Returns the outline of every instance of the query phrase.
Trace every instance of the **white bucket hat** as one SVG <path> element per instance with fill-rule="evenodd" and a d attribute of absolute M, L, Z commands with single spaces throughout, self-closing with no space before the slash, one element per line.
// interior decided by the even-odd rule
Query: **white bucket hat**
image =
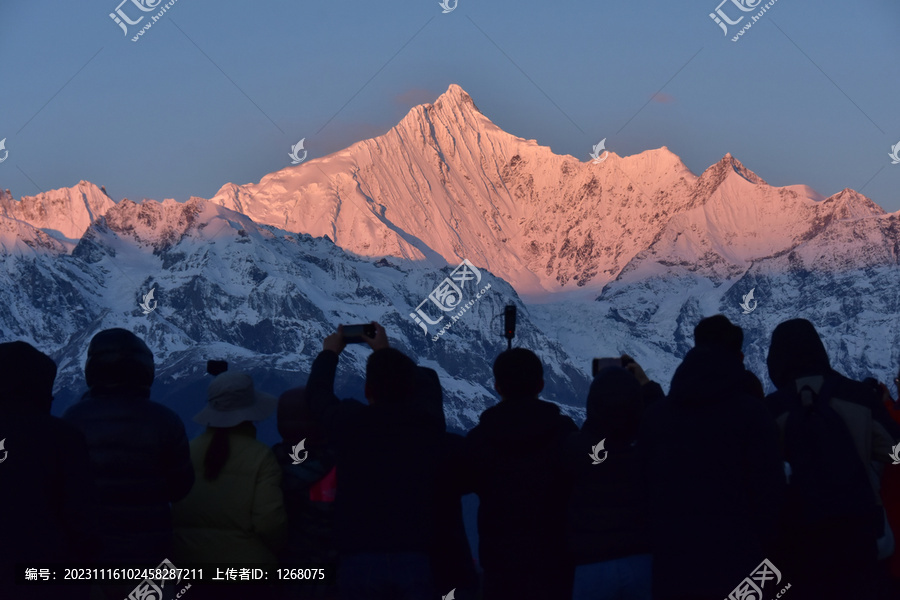
<path fill-rule="evenodd" d="M 217 427 L 232 427 L 244 421 L 261 421 L 272 415 L 277 406 L 277 397 L 255 390 L 252 378 L 245 372 L 227 371 L 215 377 L 208 389 L 208 405 L 192 419 L 202 425 Z"/>

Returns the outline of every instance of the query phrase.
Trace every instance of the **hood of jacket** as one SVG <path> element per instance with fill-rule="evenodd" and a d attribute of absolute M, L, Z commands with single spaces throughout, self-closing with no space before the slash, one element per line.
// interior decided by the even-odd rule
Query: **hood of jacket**
<path fill-rule="evenodd" d="M 94 336 L 89 344 L 85 366 L 85 377 L 88 388 L 102 393 L 141 390 L 149 391 L 155 376 L 155 366 L 152 352 L 143 340 L 128 330 L 117 328 L 100 331 Z"/>
<path fill-rule="evenodd" d="M 49 414 L 53 397 L 52 390 L 57 372 L 57 366 L 53 360 L 26 342 L 16 341 L 0 344 L 0 406 L 21 411 Z"/>
<path fill-rule="evenodd" d="M 701 405 L 719 401 L 737 391 L 744 391 L 745 371 L 740 355 L 720 344 L 709 343 L 696 346 L 689 351 L 673 376 L 668 397 L 674 402 L 683 405 Z"/>
<path fill-rule="evenodd" d="M 795 379 L 807 376 L 828 374 L 831 370 L 828 355 L 819 335 L 812 323 L 805 319 L 792 319 L 779 324 L 773 332 L 767 359 L 767 365 L 770 378 L 779 390 L 789 387 Z"/>

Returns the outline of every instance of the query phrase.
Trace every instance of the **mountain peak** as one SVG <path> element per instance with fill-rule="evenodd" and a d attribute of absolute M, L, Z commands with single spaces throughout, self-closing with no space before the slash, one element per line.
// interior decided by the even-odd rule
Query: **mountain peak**
<path fill-rule="evenodd" d="M 454 83 L 448 87 L 447 91 L 440 95 L 434 103 L 435 107 L 439 107 L 445 103 L 449 103 L 457 105 L 468 105 L 475 107 L 474 102 L 470 95 L 460 86 Z"/>
<path fill-rule="evenodd" d="M 762 178 L 746 167 L 736 158 L 728 152 L 719 161 L 705 170 L 700 176 L 697 189 L 699 195 L 707 197 L 730 177 L 736 175 L 752 184 L 761 185 L 769 185 Z"/>
<path fill-rule="evenodd" d="M 424 110 L 437 116 L 437 120 L 454 120 L 472 124 L 478 119 L 487 119 L 477 107 L 469 94 L 460 86 L 456 84 L 451 84 L 446 91 L 437 98 L 433 104 L 426 104 L 422 106 Z"/>
<path fill-rule="evenodd" d="M 720 162 L 730 166 L 734 172 L 751 183 L 759 185 L 769 185 L 762 178 L 745 166 L 736 158 L 729 153 L 727 153 Z"/>
<path fill-rule="evenodd" d="M 106 193 L 91 182 L 81 180 L 76 186 L 43 192 L 35 196 L 23 196 L 18 202 L 9 194 L 0 195 L 0 215 L 25 222 L 64 242 L 73 242 L 78 240 L 94 220 L 95 220 L 116 204 Z"/>

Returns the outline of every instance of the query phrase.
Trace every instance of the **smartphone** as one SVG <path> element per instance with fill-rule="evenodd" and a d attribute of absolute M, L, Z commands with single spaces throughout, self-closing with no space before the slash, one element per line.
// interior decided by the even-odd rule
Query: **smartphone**
<path fill-rule="evenodd" d="M 363 335 L 371 338 L 374 337 L 376 332 L 373 324 L 370 323 L 366 324 L 343 325 L 342 328 L 345 343 L 349 344 L 358 343 L 366 343 L 362 336 Z"/>
<path fill-rule="evenodd" d="M 207 373 L 211 375 L 216 376 L 228 370 L 228 365 L 227 361 L 221 360 L 207 360 Z"/>
<path fill-rule="evenodd" d="M 596 376 L 599 371 L 605 368 L 615 366 L 619 367 L 623 366 L 621 358 L 594 358 L 592 361 L 592 376 Z"/>

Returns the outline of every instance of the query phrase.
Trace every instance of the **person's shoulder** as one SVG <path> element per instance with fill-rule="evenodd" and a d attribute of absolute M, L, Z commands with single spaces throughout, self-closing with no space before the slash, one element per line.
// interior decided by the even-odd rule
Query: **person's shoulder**
<path fill-rule="evenodd" d="M 243 455 L 257 462 L 271 462 L 276 465 L 279 462 L 276 454 L 271 447 L 251 435 L 229 435 L 229 442 L 236 456 Z"/>
<path fill-rule="evenodd" d="M 502 400 L 487 408 L 480 414 L 478 423 L 469 431 L 468 437 L 474 433 L 477 435 L 483 434 L 485 430 L 491 429 L 503 415 L 505 407 Z"/>
<path fill-rule="evenodd" d="M 561 409 L 559 404 L 548 400 L 541 399 L 539 398 L 536 403 L 537 410 L 541 411 L 547 414 L 548 416 L 553 415 L 558 422 L 572 421 L 571 417 L 565 415 Z"/>
<path fill-rule="evenodd" d="M 148 398 L 148 399 L 139 401 L 142 410 L 160 423 L 164 423 L 166 426 L 184 429 L 184 425 L 182 419 L 174 410 L 154 399 Z"/>
<path fill-rule="evenodd" d="M 52 432 L 55 437 L 64 437 L 84 439 L 84 436 L 80 430 L 71 423 L 60 417 L 48 415 L 38 422 Z"/>
<path fill-rule="evenodd" d="M 878 401 L 878 391 L 864 382 L 855 380 L 835 371 L 831 374 L 833 389 L 832 397 L 869 406 Z"/>

